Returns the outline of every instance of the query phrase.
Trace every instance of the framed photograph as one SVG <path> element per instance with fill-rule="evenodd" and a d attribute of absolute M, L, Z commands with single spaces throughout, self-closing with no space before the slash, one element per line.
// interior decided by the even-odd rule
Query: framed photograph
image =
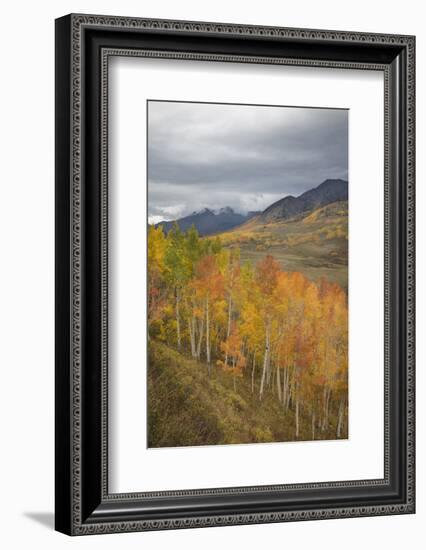
<path fill-rule="evenodd" d="M 415 513 L 414 405 L 414 303 L 415 37 L 390 35 L 72 14 L 56 20 L 56 530 L 73 535 Z"/>

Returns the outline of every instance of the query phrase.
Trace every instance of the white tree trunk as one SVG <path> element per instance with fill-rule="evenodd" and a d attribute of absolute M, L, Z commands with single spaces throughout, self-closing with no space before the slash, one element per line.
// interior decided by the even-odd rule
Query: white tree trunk
<path fill-rule="evenodd" d="M 295 401 L 295 437 L 298 438 L 299 436 L 299 400 L 298 396 L 296 396 Z"/>
<path fill-rule="evenodd" d="M 344 402 L 343 397 L 340 401 L 339 408 L 338 416 L 337 431 L 337 438 L 340 438 L 342 425 L 343 420 L 344 406 Z"/>
<path fill-rule="evenodd" d="M 206 358 L 208 366 L 209 372 L 210 375 L 210 364 L 211 360 L 210 351 L 210 330 L 209 309 L 209 299 L 207 296 L 206 301 Z"/>
<path fill-rule="evenodd" d="M 291 372 L 290 371 L 288 372 L 287 389 L 287 398 L 286 409 L 287 411 L 290 407 L 290 403 L 292 396 L 294 381 L 294 365 Z"/>
<path fill-rule="evenodd" d="M 323 419 L 321 428 L 323 432 L 328 426 L 328 411 L 329 395 L 329 391 L 328 387 L 324 387 L 323 398 Z"/>
<path fill-rule="evenodd" d="M 282 404 L 285 409 L 287 401 L 288 383 L 288 367 L 285 367 L 283 371 L 283 378 L 282 397 Z"/>
<path fill-rule="evenodd" d="M 254 387 L 255 369 L 256 365 L 255 360 L 255 352 L 253 355 L 253 361 L 251 377 L 251 387 L 252 395 L 254 392 Z"/>
<path fill-rule="evenodd" d="M 327 394 L 326 404 L 325 413 L 325 418 L 324 420 L 325 424 L 325 428 L 328 428 L 329 422 L 329 406 L 331 393 L 331 389 L 328 389 Z"/>
<path fill-rule="evenodd" d="M 277 373 L 276 378 L 278 395 L 278 399 L 281 404 L 282 398 L 281 386 L 280 375 L 280 368 L 278 364 L 277 366 Z"/>
<path fill-rule="evenodd" d="M 266 329 L 265 340 L 265 350 L 264 355 L 263 368 L 261 382 L 259 395 L 259 399 L 261 400 L 263 396 L 264 390 L 265 380 L 269 359 L 269 329 L 270 331 L 269 324 L 268 325 Z"/>
<path fill-rule="evenodd" d="M 232 308 L 232 296 L 230 292 L 229 296 L 228 307 L 228 313 L 227 332 L 227 340 L 229 339 L 230 335 L 231 328 Z M 225 356 L 225 366 L 229 365 L 228 364 L 228 352 L 226 349 Z"/>
<path fill-rule="evenodd" d="M 181 341 L 180 320 L 180 297 L 179 290 L 180 289 L 176 288 L 176 312 L 177 332 L 177 345 L 179 350 L 181 346 Z"/>
<path fill-rule="evenodd" d="M 199 338 L 198 342 L 197 351 L 197 359 L 200 360 L 201 356 L 201 347 L 203 338 L 204 328 L 204 318 L 202 318 L 200 322 Z"/>
<path fill-rule="evenodd" d="M 195 337 L 196 339 L 195 332 L 195 317 L 192 315 L 191 319 L 188 319 L 188 327 L 190 338 L 191 351 L 191 355 L 194 359 L 196 356 L 196 344 Z"/>

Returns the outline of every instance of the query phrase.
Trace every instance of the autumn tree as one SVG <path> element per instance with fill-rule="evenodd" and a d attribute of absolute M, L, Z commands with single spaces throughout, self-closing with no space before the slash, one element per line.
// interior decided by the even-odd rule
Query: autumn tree
<path fill-rule="evenodd" d="M 231 332 L 225 341 L 221 343 L 221 349 L 225 356 L 225 360 L 223 361 L 219 360 L 217 363 L 224 371 L 232 373 L 233 378 L 234 392 L 236 389 L 236 378 L 242 376 L 242 372 L 246 365 L 246 359 L 242 351 L 243 341 L 239 332 L 238 326 L 234 323 L 233 323 Z"/>
<path fill-rule="evenodd" d="M 226 291 L 227 303 L 227 324 L 226 335 L 227 341 L 230 337 L 231 329 L 233 308 L 235 299 L 235 294 L 238 290 L 239 277 L 240 273 L 240 252 L 238 248 L 233 248 L 229 251 L 227 251 L 226 262 L 226 266 L 224 276 L 224 283 Z M 228 354 L 226 351 L 225 356 L 225 367 L 228 363 Z"/>
<path fill-rule="evenodd" d="M 262 399 L 265 383 L 266 376 L 270 366 L 270 355 L 271 335 L 272 321 L 274 306 L 273 294 L 277 284 L 279 272 L 281 271 L 279 264 L 272 256 L 268 255 L 256 266 L 256 282 L 260 291 L 260 297 L 259 304 L 262 314 L 265 339 L 262 375 L 259 392 L 259 398 Z"/>
<path fill-rule="evenodd" d="M 176 329 L 177 346 L 179 350 L 181 346 L 181 324 L 180 313 L 181 293 L 182 289 L 188 281 L 191 274 L 187 254 L 187 248 L 185 245 L 185 239 L 176 222 L 173 227 L 169 232 L 167 239 L 167 246 L 164 258 L 166 278 L 173 290 L 175 303 Z"/>
<path fill-rule="evenodd" d="M 238 379 L 244 379 L 259 407 L 265 406 L 266 399 L 276 400 L 286 422 L 292 417 L 294 438 L 298 439 L 309 430 L 312 439 L 322 438 L 333 430 L 337 439 L 343 436 L 348 414 L 348 316 L 346 292 L 336 284 L 323 280 L 315 283 L 300 273 L 284 271 L 274 257 L 268 254 L 254 266 L 249 262 L 241 263 L 239 247 L 224 248 L 220 237 L 200 238 L 194 226 L 183 233 L 176 223 L 166 236 L 162 228 L 151 226 L 148 231 L 148 336 L 162 339 L 176 346 L 180 353 L 189 355 L 197 361 L 205 360 L 210 375 L 212 363 L 218 365 L 223 372 L 232 376 L 235 392 Z"/>
<path fill-rule="evenodd" d="M 161 317 L 162 309 L 164 302 L 166 289 L 162 283 L 162 279 L 164 271 L 164 259 L 166 248 L 166 238 L 161 227 L 156 228 L 153 224 L 148 228 L 148 279 L 147 306 L 148 312 L 148 337 L 149 337 L 151 325 Z"/>
<path fill-rule="evenodd" d="M 210 374 L 211 356 L 211 341 L 210 337 L 211 325 L 211 314 L 212 304 L 223 292 L 223 277 L 218 268 L 215 255 L 210 254 L 201 258 L 196 267 L 196 277 L 194 287 L 204 303 L 205 321 L 206 360 Z"/>
<path fill-rule="evenodd" d="M 187 262 L 187 266 L 191 281 L 195 275 L 196 266 L 201 257 L 203 252 L 202 245 L 198 232 L 193 224 L 190 229 L 187 231 L 185 241 L 185 250 Z M 187 304 L 187 308 L 189 312 L 187 318 L 189 338 L 192 357 L 197 357 L 197 306 L 190 282 L 189 282 L 186 289 L 185 296 Z"/>

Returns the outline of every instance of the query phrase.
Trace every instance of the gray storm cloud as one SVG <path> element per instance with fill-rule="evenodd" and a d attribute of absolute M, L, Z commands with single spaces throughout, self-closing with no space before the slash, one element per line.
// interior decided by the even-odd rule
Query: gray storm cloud
<path fill-rule="evenodd" d="M 273 202 L 289 194 L 298 195 L 329 178 L 348 178 L 348 110 L 219 104 L 148 101 L 148 214 L 151 220 L 174 219 L 206 207 L 213 209 L 229 206 L 240 212 L 263 209 Z"/>

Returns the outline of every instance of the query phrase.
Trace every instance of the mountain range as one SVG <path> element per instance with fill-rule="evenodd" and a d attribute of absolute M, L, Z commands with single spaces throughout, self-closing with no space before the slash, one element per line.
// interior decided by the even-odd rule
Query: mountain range
<path fill-rule="evenodd" d="M 190 215 L 184 217 L 173 221 L 160 222 L 157 226 L 162 226 L 165 233 L 168 233 L 176 222 L 181 230 L 185 231 L 194 225 L 200 235 L 205 236 L 230 230 L 245 223 L 254 217 L 260 214 L 260 212 L 250 212 L 245 215 L 237 213 L 230 207 L 224 207 L 217 211 L 206 208 L 198 212 L 194 212 Z"/>
<path fill-rule="evenodd" d="M 348 181 L 340 179 L 327 179 L 318 186 L 307 191 L 296 197 L 289 195 L 273 203 L 262 212 L 250 212 L 246 215 L 237 213 L 229 206 L 216 211 L 206 208 L 199 212 L 194 212 L 190 215 L 173 221 L 160 222 L 157 226 L 162 226 L 166 233 L 177 223 L 182 231 L 187 231 L 193 224 L 201 236 L 205 236 L 228 231 L 244 224 L 249 221 L 265 224 L 286 220 L 296 217 L 304 216 L 323 206 L 348 199 Z"/>

